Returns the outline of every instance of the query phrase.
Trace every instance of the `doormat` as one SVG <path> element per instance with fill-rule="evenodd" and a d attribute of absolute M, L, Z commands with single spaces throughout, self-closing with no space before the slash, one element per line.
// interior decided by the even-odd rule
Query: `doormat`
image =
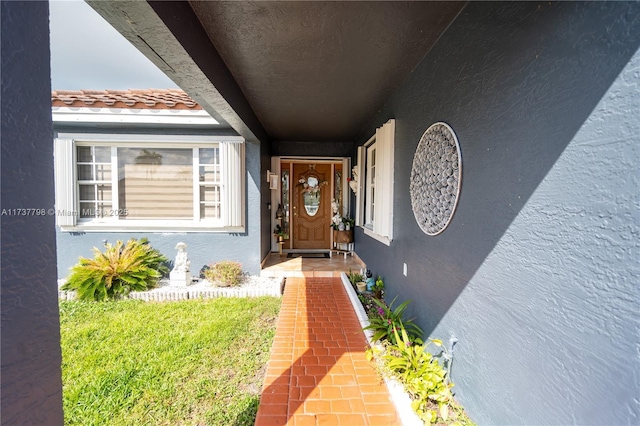
<path fill-rule="evenodd" d="M 330 258 L 329 253 L 316 252 L 312 252 L 310 253 L 288 253 L 287 258 L 299 258 L 297 257 L 306 258 Z"/>

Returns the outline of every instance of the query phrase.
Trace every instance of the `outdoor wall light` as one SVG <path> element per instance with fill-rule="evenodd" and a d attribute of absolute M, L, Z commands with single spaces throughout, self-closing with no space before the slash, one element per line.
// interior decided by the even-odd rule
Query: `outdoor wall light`
<path fill-rule="evenodd" d="M 276 211 L 275 217 L 279 220 L 284 218 L 284 208 L 283 210 L 282 204 L 278 204 L 278 207 Z"/>
<path fill-rule="evenodd" d="M 267 170 L 267 182 L 269 182 L 269 188 L 272 190 L 277 190 L 278 188 L 278 174 L 273 173 L 269 170 Z"/>

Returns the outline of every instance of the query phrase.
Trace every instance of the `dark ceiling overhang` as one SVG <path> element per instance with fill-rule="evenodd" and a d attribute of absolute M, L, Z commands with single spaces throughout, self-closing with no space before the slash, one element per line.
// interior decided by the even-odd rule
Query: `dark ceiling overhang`
<path fill-rule="evenodd" d="M 465 3 L 451 2 L 294 2 L 267 1 L 247 2 L 234 1 L 148 2 L 98 2 L 89 2 L 95 9 L 219 121 L 226 122 L 243 136 L 258 140 L 310 142 L 353 141 L 420 62 L 460 11 Z"/>

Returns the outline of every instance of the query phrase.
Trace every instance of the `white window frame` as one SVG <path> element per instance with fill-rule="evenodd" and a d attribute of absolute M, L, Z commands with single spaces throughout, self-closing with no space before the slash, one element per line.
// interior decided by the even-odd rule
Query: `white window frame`
<path fill-rule="evenodd" d="M 130 135 L 102 134 L 60 133 L 54 142 L 55 180 L 56 188 L 56 220 L 62 231 L 73 232 L 139 232 L 144 231 L 167 232 L 221 232 L 230 233 L 245 232 L 245 155 L 244 138 L 237 136 Z M 101 218 L 80 219 L 76 160 L 76 147 L 81 145 L 104 146 L 112 146 L 112 210 L 118 211 L 117 166 L 116 147 L 180 148 L 193 150 L 194 184 L 194 215 L 192 219 L 134 219 L 118 220 L 117 215 Z M 220 149 L 221 187 L 221 219 L 200 219 L 199 180 L 199 148 L 217 147 Z"/>
<path fill-rule="evenodd" d="M 364 175 L 365 177 L 365 206 L 364 210 L 365 216 L 364 227 L 372 231 L 373 231 L 373 227 L 375 218 L 375 189 L 376 185 L 375 178 L 377 145 L 374 136 L 368 143 L 366 147 L 366 170 Z"/>
<path fill-rule="evenodd" d="M 358 148 L 358 172 L 359 180 L 357 213 L 356 212 L 357 224 L 362 227 L 366 235 L 389 246 L 393 238 L 394 175 L 394 156 L 395 120 L 392 119 L 376 130 L 376 134 L 369 139 L 364 145 Z M 371 161 L 375 150 L 375 164 Z"/>

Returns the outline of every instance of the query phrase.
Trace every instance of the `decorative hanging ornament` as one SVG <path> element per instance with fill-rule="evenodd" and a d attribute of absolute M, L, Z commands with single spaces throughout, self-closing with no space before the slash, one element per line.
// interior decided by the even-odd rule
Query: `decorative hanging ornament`
<path fill-rule="evenodd" d="M 429 127 L 421 137 L 414 156 L 410 181 L 410 195 L 412 209 L 416 220 L 422 231 L 431 236 L 437 235 L 444 231 L 451 221 L 458 203 L 460 193 L 462 173 L 461 154 L 458 140 L 452 128 L 444 122 L 437 122 Z"/>

